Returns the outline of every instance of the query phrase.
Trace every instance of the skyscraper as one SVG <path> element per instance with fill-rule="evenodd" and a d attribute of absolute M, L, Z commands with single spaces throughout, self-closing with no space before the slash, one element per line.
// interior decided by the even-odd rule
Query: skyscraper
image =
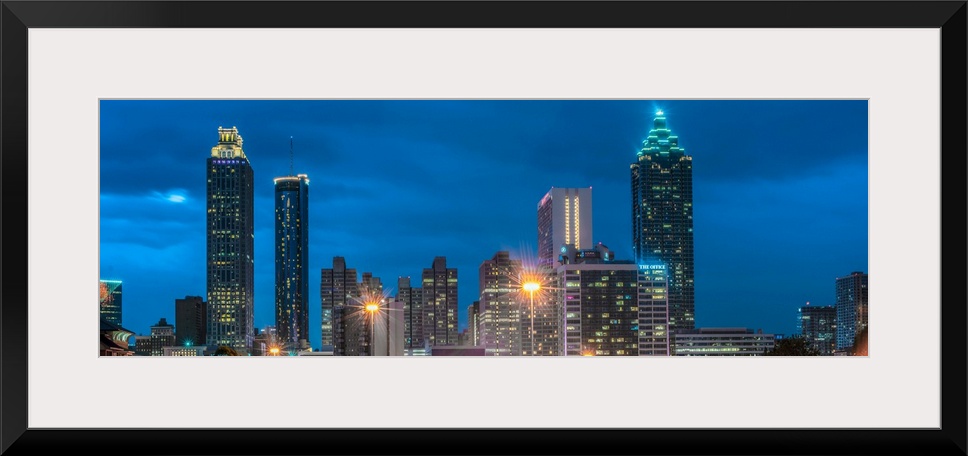
<path fill-rule="evenodd" d="M 176 341 L 177 345 L 205 345 L 206 341 L 207 315 L 207 305 L 200 296 L 187 296 L 183 299 L 175 299 L 175 319 Z"/>
<path fill-rule="evenodd" d="M 118 280 L 99 280 L 99 308 L 100 318 L 114 325 L 120 326 L 122 321 L 122 282 Z"/>
<path fill-rule="evenodd" d="M 446 268 L 446 257 L 435 257 L 431 267 L 424 269 L 422 274 L 424 330 L 424 339 L 429 342 L 429 346 L 440 345 L 457 345 L 458 336 L 457 279 L 457 268 Z"/>
<path fill-rule="evenodd" d="M 798 326 L 800 334 L 807 342 L 809 345 L 819 351 L 822 356 L 831 356 L 836 348 L 836 308 L 833 306 L 811 306 L 809 304 L 798 309 Z"/>
<path fill-rule="evenodd" d="M 636 262 L 643 263 L 657 260 L 667 266 L 669 285 L 669 324 L 672 331 L 679 329 L 693 329 L 695 324 L 694 263 L 692 172 L 692 160 L 678 144 L 678 139 L 667 127 L 665 115 L 660 109 L 654 118 L 653 127 L 638 154 L 636 163 L 631 164 L 633 251 Z"/>
<path fill-rule="evenodd" d="M 413 349 L 424 349 L 423 303 L 423 297 L 422 288 L 411 286 L 411 279 L 408 275 L 407 277 L 398 277 L 397 295 L 396 300 L 403 303 L 404 335 L 404 348 L 408 353 L 412 353 Z"/>
<path fill-rule="evenodd" d="M 243 150 L 243 140 L 236 127 L 228 128 L 218 127 L 219 141 L 211 150 L 211 155 L 207 160 L 207 288 L 208 318 L 207 345 L 228 346 L 240 352 L 248 352 L 252 347 L 254 336 L 254 253 L 253 170 Z"/>
<path fill-rule="evenodd" d="M 868 277 L 866 273 L 860 272 L 852 272 L 849 276 L 836 278 L 836 303 L 837 321 L 836 335 L 837 341 L 836 346 L 837 350 L 848 350 L 852 348 L 855 338 L 868 324 Z"/>
<path fill-rule="evenodd" d="M 309 196 L 309 180 L 306 174 L 274 178 L 275 195 L 275 323 L 280 341 L 292 348 L 308 345 L 309 332 L 308 313 L 309 294 L 308 290 L 309 224 L 308 202 Z"/>
<path fill-rule="evenodd" d="M 571 245 L 577 249 L 587 249 L 592 247 L 593 238 L 592 225 L 592 188 L 556 188 L 552 187 L 539 202 L 537 208 L 538 230 L 538 265 L 550 269 L 556 266 L 555 261 L 558 257 L 558 251 L 562 245 Z"/>
<path fill-rule="evenodd" d="M 522 340 L 520 291 L 516 285 L 517 276 L 521 268 L 521 260 L 511 260 L 508 251 L 498 251 L 490 260 L 486 260 L 479 266 L 479 279 L 481 318 L 481 344 L 485 349 L 485 354 L 489 356 L 520 356 L 522 352 Z"/>
<path fill-rule="evenodd" d="M 337 324 L 342 322 L 342 309 L 349 304 L 353 304 L 353 300 L 359 296 L 359 287 L 356 268 L 347 268 L 344 257 L 333 257 L 333 268 L 321 270 L 321 283 L 320 287 L 321 307 L 321 338 L 323 351 L 335 351 L 338 339 L 343 344 L 345 325 Z M 337 316 L 336 310 L 341 311 Z"/>

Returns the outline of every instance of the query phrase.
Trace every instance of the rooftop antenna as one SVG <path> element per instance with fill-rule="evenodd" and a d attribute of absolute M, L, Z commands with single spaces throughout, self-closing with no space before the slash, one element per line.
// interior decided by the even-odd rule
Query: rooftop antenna
<path fill-rule="evenodd" d="M 294 176 L 293 171 L 293 138 L 294 137 L 290 136 L 290 176 Z"/>

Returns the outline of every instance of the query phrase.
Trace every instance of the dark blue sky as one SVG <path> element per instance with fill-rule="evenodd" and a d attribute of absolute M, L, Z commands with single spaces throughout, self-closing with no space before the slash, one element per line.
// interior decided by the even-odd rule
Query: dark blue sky
<path fill-rule="evenodd" d="M 500 249 L 533 259 L 536 248 L 536 204 L 550 187 L 593 187 L 594 239 L 612 248 L 620 259 L 631 259 L 630 165 L 648 132 L 656 109 L 664 109 L 670 128 L 693 160 L 697 326 L 739 326 L 786 334 L 795 332 L 796 309 L 809 300 L 813 306 L 834 304 L 834 277 L 868 269 L 867 101 L 651 101 L 351 100 L 329 101 L 148 101 L 110 100 L 100 105 L 100 277 L 124 280 L 123 326 L 141 334 L 162 317 L 174 322 L 174 299 L 190 295 L 205 296 L 205 161 L 217 140 L 217 127 L 238 127 L 255 174 L 255 323 L 260 328 L 274 323 L 273 177 L 289 174 L 289 137 L 295 137 L 295 171 L 310 177 L 310 342 L 319 346 L 319 269 L 332 266 L 332 256 L 345 256 L 348 266 L 375 274 L 395 292 L 398 275 L 418 278 L 437 256 L 447 256 L 449 267 L 458 267 L 460 326 L 466 326 L 466 307 L 478 298 L 477 267 Z"/>

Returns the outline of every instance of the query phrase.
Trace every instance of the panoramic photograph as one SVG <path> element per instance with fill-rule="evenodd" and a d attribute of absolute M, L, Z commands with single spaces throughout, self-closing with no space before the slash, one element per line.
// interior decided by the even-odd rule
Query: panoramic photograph
<path fill-rule="evenodd" d="M 99 356 L 478 356 L 482 357 L 715 356 L 868 356 L 868 100 L 493 100 L 154 100 L 104 99 L 99 101 Z"/>

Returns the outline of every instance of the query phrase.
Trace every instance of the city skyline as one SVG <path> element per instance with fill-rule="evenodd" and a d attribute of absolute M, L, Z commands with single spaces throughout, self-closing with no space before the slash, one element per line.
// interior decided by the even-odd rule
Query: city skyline
<path fill-rule="evenodd" d="M 537 203 L 553 187 L 594 187 L 594 241 L 610 246 L 618 259 L 632 260 L 628 168 L 649 131 L 656 111 L 662 108 L 681 144 L 695 160 L 696 274 L 696 327 L 755 327 L 771 333 L 794 334 L 797 309 L 808 300 L 826 306 L 834 303 L 833 278 L 867 270 L 867 101 L 679 101 L 102 101 L 101 210 L 101 277 L 125 281 L 125 327 L 139 333 L 162 317 L 174 320 L 174 300 L 189 295 L 204 295 L 204 258 L 194 258 L 192 233 L 204 201 L 203 163 L 217 127 L 238 127 L 255 177 L 255 326 L 273 325 L 272 196 L 268 181 L 289 171 L 289 136 L 294 137 L 294 162 L 313 179 L 309 268 L 310 343 L 319 342 L 319 274 L 338 255 L 360 272 L 371 272 L 387 286 L 403 275 L 414 279 L 440 255 L 459 271 L 459 329 L 467 327 L 466 307 L 480 297 L 475 271 L 498 250 L 510 250 L 513 258 L 534 258 Z M 124 138 L 151 137 L 167 145 L 146 160 L 132 164 L 126 158 Z M 124 264 L 132 248 L 159 260 L 150 264 Z M 138 279 L 138 275 L 175 277 L 162 281 Z"/>

